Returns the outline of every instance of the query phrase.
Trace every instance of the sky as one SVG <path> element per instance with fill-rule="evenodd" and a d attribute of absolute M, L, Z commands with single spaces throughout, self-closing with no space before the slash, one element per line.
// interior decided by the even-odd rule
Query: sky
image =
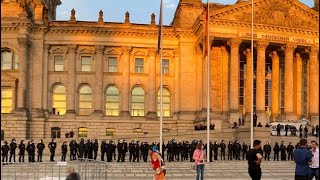
<path fill-rule="evenodd" d="M 150 24 L 151 15 L 153 12 L 156 16 L 156 22 L 158 23 L 159 10 L 160 4 L 160 0 L 61 0 L 62 4 L 57 8 L 57 20 L 69 20 L 70 16 L 70 12 L 73 7 L 76 12 L 76 19 L 80 21 L 97 21 L 98 17 L 99 11 L 102 10 L 104 15 L 104 22 L 124 22 L 125 17 L 125 13 L 127 10 L 130 14 L 130 22 L 134 23 L 145 24 Z M 163 0 L 163 7 L 164 5 L 163 14 L 164 12 L 163 19 L 164 25 L 168 25 L 172 22 L 176 7 L 177 7 L 179 0 Z M 212 2 L 224 4 L 233 4 L 238 0 L 208 0 Z M 314 4 L 314 0 L 299 0 L 303 3 L 312 8 Z M 206 0 L 201 1 L 206 2 Z"/>

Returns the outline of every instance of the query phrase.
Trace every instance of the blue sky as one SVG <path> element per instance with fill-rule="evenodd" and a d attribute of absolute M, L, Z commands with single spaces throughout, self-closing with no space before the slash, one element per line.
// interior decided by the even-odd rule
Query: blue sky
<path fill-rule="evenodd" d="M 57 20 L 69 20 L 70 14 L 71 9 L 74 8 L 76 12 L 76 19 L 83 21 L 97 21 L 99 12 L 101 9 L 104 13 L 104 21 L 111 22 L 124 22 L 125 12 L 129 10 L 130 16 L 130 21 L 133 23 L 150 24 L 150 15 L 154 12 L 158 23 L 159 8 L 160 4 L 160 0 L 61 0 L 62 4 L 57 8 Z M 164 4 L 164 24 L 166 25 L 170 24 L 173 18 L 179 0 L 163 0 Z M 210 2 L 214 2 L 224 4 L 233 4 L 238 0 L 210 0 Z M 299 0 L 303 3 L 312 8 L 314 4 L 314 0 Z M 206 3 L 206 0 L 202 1 Z"/>

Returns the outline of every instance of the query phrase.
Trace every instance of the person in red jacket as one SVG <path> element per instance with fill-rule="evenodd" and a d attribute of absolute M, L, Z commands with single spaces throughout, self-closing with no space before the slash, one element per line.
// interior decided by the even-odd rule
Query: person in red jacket
<path fill-rule="evenodd" d="M 156 146 L 153 146 L 151 149 L 150 154 L 152 166 L 155 171 L 154 180 L 165 180 L 165 176 L 166 172 L 164 160 L 162 159 L 161 155 L 158 151 Z"/>

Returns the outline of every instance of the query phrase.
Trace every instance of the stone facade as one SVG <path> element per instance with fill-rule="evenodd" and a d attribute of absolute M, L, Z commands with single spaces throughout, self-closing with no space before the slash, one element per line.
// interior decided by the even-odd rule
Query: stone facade
<path fill-rule="evenodd" d="M 125 14 L 124 23 L 103 22 L 103 12 L 99 11 L 99 19 L 95 22 L 77 21 L 76 12 L 72 9 L 69 21 L 55 21 L 56 8 L 61 1 L 21 0 L 17 1 L 3 0 L 1 4 L 1 51 L 17 55 L 19 62 L 19 68 L 2 69 L 1 78 L 1 88 L 8 88 L 12 94 L 12 112 L 2 114 L 1 130 L 4 130 L 5 138 L 51 138 L 53 127 L 60 128 L 61 136 L 72 129 L 77 137 L 79 128 L 88 128 L 88 138 L 106 138 L 106 129 L 113 129 L 118 137 L 129 138 L 142 133 L 149 137 L 155 137 L 159 134 L 158 101 L 157 96 L 160 84 L 160 57 L 157 53 L 158 28 L 155 24 L 155 16 L 151 14 L 151 24 L 141 24 L 131 23 L 129 13 Z M 207 103 L 207 73 L 210 73 L 210 118 L 219 131 L 229 128 L 240 117 L 250 116 L 251 77 L 254 77 L 254 110 L 258 116 L 258 121 L 264 124 L 275 121 L 292 120 L 296 121 L 303 117 L 309 118 L 314 125 L 319 123 L 319 62 L 318 58 L 319 42 L 318 8 L 309 8 L 297 0 L 255 0 L 254 23 L 254 52 L 250 51 L 251 25 L 251 2 L 239 1 L 233 5 L 210 4 L 209 24 L 210 46 L 210 72 L 206 72 L 207 62 L 202 53 L 205 23 L 205 5 L 199 0 L 180 0 L 172 25 L 163 27 L 163 59 L 167 59 L 166 72 L 163 78 L 163 84 L 169 92 L 167 109 L 168 115 L 163 120 L 165 132 L 175 137 L 182 136 L 193 130 L 195 123 L 205 123 Z M 107 91 L 110 86 L 117 88 L 118 92 L 115 109 L 106 108 L 107 99 Z M 58 85 L 65 88 L 60 111 L 67 113 L 57 114 L 52 108 L 57 108 L 54 91 Z M 143 99 L 144 103 L 137 105 L 139 117 L 134 114 L 135 101 L 132 96 L 135 86 L 144 89 L 137 99 Z M 91 104 L 83 108 L 80 102 L 82 98 L 86 99 L 88 94 L 81 95 L 83 86 L 88 86 L 91 90 L 90 98 L 84 101 Z M 233 130 L 228 135 L 237 138 L 240 134 Z M 272 81 L 270 86 L 266 86 L 270 74 Z M 254 75 L 249 70 L 252 66 L 256 69 Z M 85 64 L 85 57 L 90 57 L 89 64 Z M 116 65 L 112 65 L 111 58 L 116 59 Z M 137 59 L 142 59 L 142 65 L 137 64 Z M 110 109 L 115 116 L 107 115 Z M 253 52 L 254 64 L 251 63 Z M 268 68 L 273 70 L 269 75 Z M 251 121 L 247 117 L 246 124 Z M 245 82 L 240 81 L 244 76 Z M 285 75 L 281 81 L 283 71 Z M 303 63 L 306 67 L 303 71 Z M 306 103 L 306 111 L 303 111 Z"/>

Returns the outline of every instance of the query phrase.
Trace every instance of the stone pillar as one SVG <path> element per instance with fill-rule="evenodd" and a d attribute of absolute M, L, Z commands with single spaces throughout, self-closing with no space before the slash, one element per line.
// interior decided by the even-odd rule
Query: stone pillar
<path fill-rule="evenodd" d="M 250 113 L 251 111 L 251 90 L 252 74 L 252 70 L 251 70 L 253 65 L 252 62 L 251 49 L 247 48 L 244 52 L 244 53 L 246 56 L 246 70 L 245 87 L 245 113 Z"/>
<path fill-rule="evenodd" d="M 299 53 L 296 53 L 295 56 L 294 69 L 293 78 L 294 76 L 293 85 L 293 93 L 294 103 L 293 101 L 294 106 L 293 110 L 294 114 L 300 117 L 302 113 L 302 59 Z"/>
<path fill-rule="evenodd" d="M 309 74 L 310 82 L 309 89 L 310 87 L 309 94 L 309 113 L 311 117 L 311 121 L 314 116 L 318 116 L 319 118 L 319 64 L 318 57 L 319 47 L 317 46 L 312 46 L 311 49 L 309 60 L 310 65 L 309 68 Z"/>
<path fill-rule="evenodd" d="M 256 82 L 256 111 L 258 119 L 258 121 L 262 123 L 262 125 L 269 123 L 269 118 L 266 117 L 265 110 L 265 75 L 266 77 L 265 68 L 265 60 L 266 50 L 270 42 L 261 40 L 262 41 L 258 41 L 257 46 L 257 68 L 256 73 L 257 71 Z"/>
<path fill-rule="evenodd" d="M 286 116 L 286 119 L 291 119 L 294 117 L 293 110 L 293 53 L 296 47 L 296 45 L 292 44 L 287 44 L 285 48 L 285 76 L 284 99 L 284 108 Z"/>
<path fill-rule="evenodd" d="M 97 46 L 96 47 L 96 51 L 97 57 L 96 66 L 95 83 L 96 81 L 94 88 L 94 110 L 93 114 L 100 116 L 104 115 L 103 114 L 103 110 L 102 112 L 103 107 L 102 103 L 104 98 L 103 95 L 104 94 L 103 91 L 103 54 L 105 47 L 106 46 L 99 45 Z"/>
<path fill-rule="evenodd" d="M 272 117 L 274 118 L 278 117 L 279 113 L 279 57 L 276 51 L 274 51 L 269 54 L 270 58 L 271 56 L 272 62 L 272 109 Z"/>
<path fill-rule="evenodd" d="M 147 113 L 148 118 L 155 119 L 157 116 L 156 111 L 157 113 L 157 96 L 158 94 L 156 84 L 156 55 L 157 49 L 153 48 L 150 48 L 148 54 L 149 52 L 149 61 L 148 59 L 149 65 L 149 69 L 150 67 L 149 74 L 149 83 L 148 81 L 149 87 L 148 93 L 149 95 L 149 99 L 148 103 L 149 110 Z"/>
<path fill-rule="evenodd" d="M 178 116 L 178 112 L 180 111 L 180 51 L 177 47 L 177 49 L 174 49 L 174 82 L 175 89 L 174 92 L 174 111 L 173 109 L 174 115 Z"/>
<path fill-rule="evenodd" d="M 43 80 L 42 103 L 43 111 L 44 109 L 45 113 L 48 111 L 48 94 L 50 93 L 48 89 L 48 71 L 49 67 L 48 58 L 48 53 L 50 46 L 49 44 L 45 44 L 44 46 L 43 61 L 43 75 L 42 80 Z"/>
<path fill-rule="evenodd" d="M 66 114 L 69 115 L 75 115 L 75 108 L 76 90 L 76 52 L 77 46 L 75 45 L 70 45 L 68 48 L 69 57 L 68 72 L 68 87 L 66 88 L 67 90 L 67 107 Z"/>
<path fill-rule="evenodd" d="M 128 116 L 130 115 L 129 108 L 130 88 L 130 58 L 129 54 L 132 48 L 131 47 L 123 46 L 122 49 L 121 61 L 123 69 L 122 70 L 122 84 L 121 103 L 121 116 Z"/>
<path fill-rule="evenodd" d="M 19 59 L 19 71 L 18 90 L 18 96 L 17 107 L 17 111 L 21 112 L 25 112 L 26 108 L 27 94 L 27 72 L 28 52 L 29 42 L 28 38 L 19 38 L 17 39 L 19 46 L 19 50 L 20 54 Z"/>

